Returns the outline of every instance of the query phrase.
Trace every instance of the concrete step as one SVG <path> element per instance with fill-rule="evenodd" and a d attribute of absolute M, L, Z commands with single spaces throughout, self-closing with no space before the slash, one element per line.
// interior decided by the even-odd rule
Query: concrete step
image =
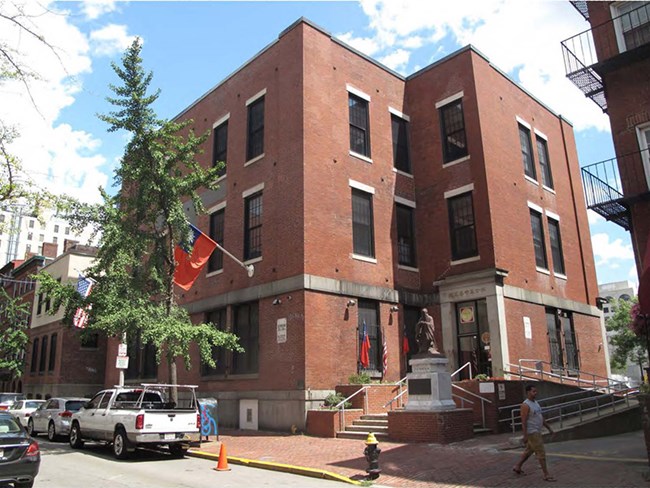
<path fill-rule="evenodd" d="M 364 425 L 361 426 L 357 425 L 346 425 L 346 431 L 357 432 L 371 432 L 375 433 L 380 432 L 388 432 L 388 426 Z"/>
<path fill-rule="evenodd" d="M 367 425 L 372 426 L 376 425 L 381 426 L 387 426 L 388 424 L 388 420 L 370 420 L 360 419 L 362 420 L 357 420 L 353 421 L 353 425 Z"/>
<path fill-rule="evenodd" d="M 474 435 L 482 435 L 491 434 L 493 433 L 492 429 L 480 427 L 474 427 L 473 431 Z"/>
<path fill-rule="evenodd" d="M 346 430 L 346 431 L 337 432 L 336 437 L 338 438 L 349 439 L 366 440 L 370 432 L 366 431 L 367 432 L 362 432 L 350 431 Z M 372 432 L 378 440 L 388 440 L 388 434 L 380 432 Z"/>
<path fill-rule="evenodd" d="M 387 412 L 383 414 L 366 414 L 361 416 L 360 419 L 363 420 L 386 420 L 387 422 L 388 416 Z"/>

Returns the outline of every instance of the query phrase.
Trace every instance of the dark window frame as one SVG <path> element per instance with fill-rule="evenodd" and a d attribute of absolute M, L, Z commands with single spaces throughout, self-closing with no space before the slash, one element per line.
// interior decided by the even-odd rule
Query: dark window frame
<path fill-rule="evenodd" d="M 371 258 L 375 258 L 374 225 L 373 194 L 356 188 L 352 188 L 351 196 L 352 214 L 352 229 L 353 251 L 354 254 Z"/>
<path fill-rule="evenodd" d="M 542 185 L 550 189 L 554 189 L 554 187 L 548 149 L 548 142 L 544 139 L 536 136 L 536 142 L 538 158 L 540 166 L 540 172 Z"/>
<path fill-rule="evenodd" d="M 247 108 L 247 132 L 246 155 L 246 160 L 249 161 L 264 154 L 264 128 L 265 106 L 265 96 L 261 96 L 249 104 Z"/>
<path fill-rule="evenodd" d="M 522 158 L 522 162 L 524 167 L 524 174 L 537 182 L 537 178 L 531 136 L 531 130 L 527 127 L 520 123 L 518 125 L 518 131 Z"/>
<path fill-rule="evenodd" d="M 214 167 L 221 161 L 225 164 L 220 172 L 219 170 L 219 176 L 225 175 L 227 171 L 227 160 L 228 138 L 228 119 L 213 129 L 213 149 L 212 166 Z"/>
<path fill-rule="evenodd" d="M 260 257 L 262 256 L 262 237 L 263 215 L 263 190 L 245 197 L 244 235 L 244 261 Z M 257 215 L 252 215 L 256 206 L 258 208 Z"/>
<path fill-rule="evenodd" d="M 229 368 L 228 361 L 228 351 L 223 347 L 212 347 L 212 358 L 217 362 L 216 367 L 210 367 L 202 361 L 201 364 L 201 376 L 220 375 L 227 374 Z M 227 308 L 223 307 L 206 313 L 206 323 L 210 323 L 215 324 L 217 330 L 227 332 Z"/>
<path fill-rule="evenodd" d="M 557 274 L 566 275 L 561 236 L 560 222 L 557 220 L 547 216 L 547 222 L 549 230 L 549 236 L 553 266 L 553 271 Z"/>
<path fill-rule="evenodd" d="M 447 199 L 451 250 L 452 261 L 460 260 L 478 256 L 478 243 L 476 233 L 476 218 L 473 206 L 473 192 L 469 191 L 449 198 Z"/>
<path fill-rule="evenodd" d="M 382 354 L 383 354 L 382 339 L 381 335 L 382 331 L 380 322 L 381 318 L 379 311 L 379 303 L 372 300 L 358 299 L 358 350 L 360 351 L 363 339 L 363 322 L 366 321 L 366 329 L 369 339 L 370 344 L 369 357 L 369 364 L 368 368 L 364 368 L 361 364 L 358 357 L 358 370 L 368 372 L 374 376 L 382 373 L 383 369 Z"/>
<path fill-rule="evenodd" d="M 210 238 L 222 246 L 224 245 L 225 215 L 225 207 L 210 214 L 210 227 L 209 234 Z M 223 253 L 220 249 L 216 248 L 209 257 L 207 273 L 218 271 L 223 269 Z"/>
<path fill-rule="evenodd" d="M 47 366 L 48 336 L 46 335 L 41 338 L 41 343 L 40 358 L 38 371 L 40 375 L 47 371 L 46 370 Z"/>
<path fill-rule="evenodd" d="M 548 270 L 548 262 L 543 223 L 543 218 L 542 213 L 534 209 L 530 208 L 530 216 L 532 236 L 536 267 L 541 269 Z"/>
<path fill-rule="evenodd" d="M 398 257 L 398 264 L 415 268 L 417 265 L 416 242 L 415 237 L 415 209 L 406 205 L 396 203 L 396 223 L 397 235 Z"/>
<path fill-rule="evenodd" d="M 48 372 L 52 372 L 55 370 L 55 366 L 57 350 L 57 344 L 58 334 L 54 332 L 50 337 L 50 346 L 48 366 Z"/>
<path fill-rule="evenodd" d="M 38 371 L 39 353 L 39 338 L 35 338 L 33 339 L 32 348 L 32 353 L 30 369 L 30 373 L 35 373 Z"/>
<path fill-rule="evenodd" d="M 369 116 L 369 101 L 355 94 L 348 92 L 349 121 L 350 151 L 371 159 Z"/>
<path fill-rule="evenodd" d="M 234 352 L 232 356 L 232 374 L 257 374 L 259 371 L 259 350 L 260 346 L 259 335 L 259 302 L 250 302 L 233 307 L 233 333 L 239 337 L 240 343 L 244 349 L 243 353 Z"/>
<path fill-rule="evenodd" d="M 393 151 L 393 161 L 394 167 L 398 170 L 408 174 L 412 173 L 411 168 L 409 136 L 409 121 L 395 114 L 391 114 L 391 124 Z"/>
<path fill-rule="evenodd" d="M 440 121 L 441 135 L 441 142 L 443 153 L 443 165 L 468 156 L 467 135 L 464 120 L 464 110 L 462 97 L 446 104 L 438 109 Z"/>

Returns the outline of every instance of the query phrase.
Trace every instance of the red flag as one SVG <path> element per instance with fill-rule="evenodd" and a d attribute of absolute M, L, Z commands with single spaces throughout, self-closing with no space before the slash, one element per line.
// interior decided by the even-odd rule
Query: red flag
<path fill-rule="evenodd" d="M 363 368 L 368 368 L 370 363 L 369 356 L 370 344 L 369 337 L 367 333 L 367 327 L 364 319 L 363 326 L 363 333 L 360 354 L 360 362 Z"/>
<path fill-rule="evenodd" d="M 383 376 L 385 377 L 387 373 L 388 365 L 388 353 L 386 337 L 382 329 L 383 345 L 382 357 L 383 365 Z"/>
<path fill-rule="evenodd" d="M 196 227 L 190 224 L 192 235 L 187 248 L 183 248 L 180 243 L 175 247 L 174 256 L 176 265 L 173 282 L 185 290 L 189 290 L 197 278 L 202 268 L 208 261 L 211 254 L 218 244 L 204 234 Z"/>
<path fill-rule="evenodd" d="M 641 313 L 650 314 L 650 236 L 648 234 L 645 253 L 643 261 L 643 267 L 639 282 L 638 295 L 639 305 Z"/>
<path fill-rule="evenodd" d="M 409 341 L 405 331 L 404 333 L 402 346 L 402 350 L 404 355 L 408 354 L 410 351 Z"/>

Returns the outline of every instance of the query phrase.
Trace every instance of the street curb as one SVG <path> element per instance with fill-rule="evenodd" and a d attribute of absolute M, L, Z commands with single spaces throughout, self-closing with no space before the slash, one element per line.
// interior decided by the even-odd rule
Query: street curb
<path fill-rule="evenodd" d="M 279 463 L 262 461 L 230 456 L 226 456 L 229 463 L 270 470 L 283 472 L 328 480 L 337 481 L 360 486 L 362 483 L 342 475 L 323 470 Z M 219 455 L 198 450 L 190 449 L 187 453 L 188 456 L 218 461 Z"/>

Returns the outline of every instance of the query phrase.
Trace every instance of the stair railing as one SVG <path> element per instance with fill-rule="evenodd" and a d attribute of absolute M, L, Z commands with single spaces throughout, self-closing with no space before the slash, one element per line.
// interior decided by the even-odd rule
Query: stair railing
<path fill-rule="evenodd" d="M 473 378 L 471 361 L 470 363 L 469 361 L 452 373 L 451 376 L 452 379 L 462 371 L 462 370 L 467 368 L 469 371 L 469 378 L 471 379 Z"/>
<path fill-rule="evenodd" d="M 346 425 L 345 418 L 345 404 L 351 400 L 355 396 L 362 392 L 366 392 L 371 386 L 364 386 L 334 406 L 333 409 L 340 409 L 340 430 L 343 431 Z M 364 402 L 363 413 L 367 415 L 368 409 L 368 395 L 364 393 Z"/>
<path fill-rule="evenodd" d="M 481 409 L 482 427 L 486 429 L 486 423 L 485 404 L 487 403 L 492 404 L 493 402 L 485 398 L 457 385 L 452 383 L 452 388 L 459 390 L 468 395 L 481 401 Z M 472 404 L 475 402 L 471 402 Z"/>

